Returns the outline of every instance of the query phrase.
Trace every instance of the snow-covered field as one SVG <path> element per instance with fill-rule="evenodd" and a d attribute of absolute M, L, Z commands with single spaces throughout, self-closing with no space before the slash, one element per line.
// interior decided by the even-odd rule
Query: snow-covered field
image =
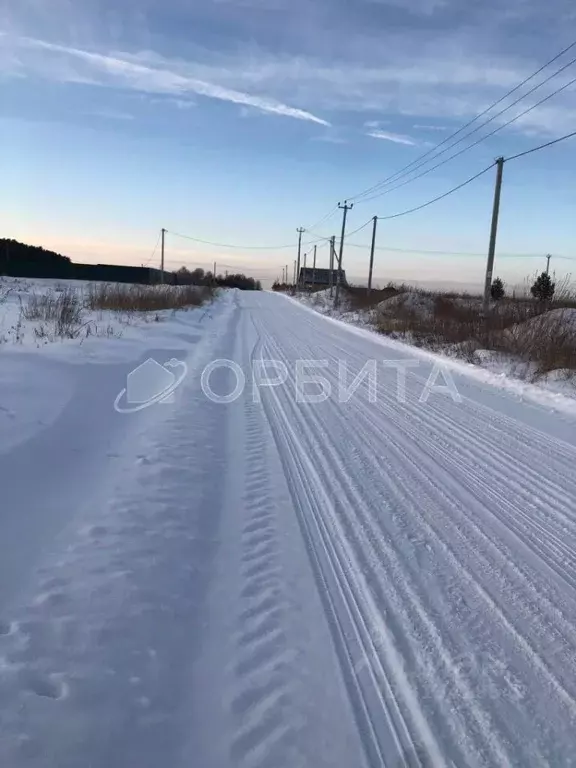
<path fill-rule="evenodd" d="M 131 335 L 43 345 L 0 345 L 0 414 L 7 414 L 0 433 L 0 766 L 10 768 L 190 768 L 376 768 L 408 766 L 561 766 L 574 764 L 576 734 L 576 403 L 559 395 L 543 400 L 453 360 L 445 370 L 436 356 L 326 317 L 280 295 L 227 291 L 210 306 L 131 329 Z M 188 374 L 172 399 L 129 415 L 112 407 L 132 368 L 148 359 L 185 362 Z M 364 365 L 371 378 L 351 393 L 348 388 Z M 261 386 L 263 369 L 279 386 Z M 305 375 L 324 377 L 321 383 L 306 383 Z M 245 376 L 236 398 L 226 397 Z M 310 395 L 331 393 L 316 403 Z"/>

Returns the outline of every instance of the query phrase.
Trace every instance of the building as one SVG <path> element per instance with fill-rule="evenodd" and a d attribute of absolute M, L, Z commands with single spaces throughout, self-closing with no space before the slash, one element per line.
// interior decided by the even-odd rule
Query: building
<path fill-rule="evenodd" d="M 306 287 L 327 287 L 331 284 L 336 285 L 338 277 L 338 269 L 331 270 L 327 268 L 300 268 L 299 285 Z M 341 273 L 341 285 L 346 285 L 346 274 L 344 269 Z M 332 284 L 330 280 L 330 274 L 332 271 Z"/>

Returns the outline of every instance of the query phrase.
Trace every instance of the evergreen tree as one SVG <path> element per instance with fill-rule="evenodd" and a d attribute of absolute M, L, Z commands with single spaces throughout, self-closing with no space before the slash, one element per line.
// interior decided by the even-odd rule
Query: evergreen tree
<path fill-rule="evenodd" d="M 504 284 L 500 277 L 496 277 L 491 286 L 491 295 L 492 299 L 496 301 L 504 298 L 505 294 L 505 289 Z"/>
<path fill-rule="evenodd" d="M 555 285 L 547 272 L 542 272 L 536 279 L 531 288 L 531 295 L 539 301 L 550 301 L 553 297 L 555 290 Z"/>

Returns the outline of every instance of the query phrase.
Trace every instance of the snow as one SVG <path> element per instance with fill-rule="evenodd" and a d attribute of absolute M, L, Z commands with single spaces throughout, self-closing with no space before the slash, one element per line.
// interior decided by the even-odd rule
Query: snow
<path fill-rule="evenodd" d="M 430 354 L 443 356 L 446 365 L 463 369 L 467 368 L 470 374 L 492 385 L 505 388 L 521 397 L 527 396 L 546 405 L 562 404 L 558 407 L 572 409 L 572 404 L 565 402 L 564 398 L 576 398 L 576 378 L 573 371 L 566 369 L 556 369 L 541 376 L 534 364 L 515 359 L 510 355 L 492 350 L 478 349 L 473 351 L 473 362 L 465 362 L 456 358 L 462 357 L 462 350 L 456 345 L 446 344 L 444 348 Z M 318 300 L 307 295 L 295 296 L 295 301 L 332 319 L 356 326 L 375 334 L 378 316 L 396 313 L 400 306 L 420 315 L 424 319 L 434 312 L 434 297 L 417 291 L 407 291 L 380 302 L 374 310 L 350 311 L 345 299 L 339 309 L 334 309 L 333 300 L 329 296 L 329 291 L 322 291 Z M 528 333 L 545 334 L 560 323 L 569 335 L 576 326 L 576 309 L 557 308 L 511 328 L 506 332 L 521 334 Z M 416 341 L 410 332 L 394 332 L 386 336 L 388 345 L 396 341 L 402 344 L 416 345 Z M 480 300 L 475 297 L 455 299 L 460 305 L 481 304 Z M 478 369 L 485 369 L 486 376 Z"/>
<path fill-rule="evenodd" d="M 306 768 L 380 768 L 404 765 L 440 766 L 569 765 L 573 761 L 576 718 L 576 438 L 574 401 L 547 393 L 544 401 L 480 368 L 434 355 L 329 317 L 275 294 L 225 291 L 211 306 L 129 329 L 129 336 L 42 345 L 5 344 L 0 347 L 0 403 L 23 427 L 0 430 L 0 765 L 12 768 L 158 768 Z M 133 368 L 149 359 L 185 362 L 188 374 L 172 399 L 131 414 L 118 414 L 112 406 Z M 241 396 L 227 404 L 206 396 L 205 366 L 216 360 L 234 362 L 247 378 Z M 251 370 L 269 359 L 287 374 L 285 383 L 253 390 Z M 208 384 L 222 398 L 236 383 L 227 363 L 215 368 Z M 321 361 L 322 385 L 302 382 L 298 360 Z M 346 395 L 357 372 L 374 360 L 377 380 Z M 318 393 L 319 387 L 332 390 L 323 402 L 306 402 L 297 392 Z"/>
<path fill-rule="evenodd" d="M 420 292 L 415 292 L 407 291 L 388 298 L 378 304 L 376 308 L 376 315 L 394 314 L 400 308 L 419 314 L 425 318 L 433 315 L 435 301 L 434 297 Z"/>
<path fill-rule="evenodd" d="M 545 334 L 555 328 L 561 326 L 576 342 L 576 309 L 572 308 L 556 308 L 528 320 L 509 329 L 508 333 L 515 334 L 528 333 Z"/>

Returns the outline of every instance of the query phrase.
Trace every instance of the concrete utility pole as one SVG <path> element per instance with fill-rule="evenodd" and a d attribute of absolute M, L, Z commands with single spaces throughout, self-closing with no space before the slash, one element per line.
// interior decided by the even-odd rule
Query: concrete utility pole
<path fill-rule="evenodd" d="M 505 159 L 501 157 L 496 160 L 497 172 L 494 196 L 492 219 L 489 247 L 484 290 L 484 311 L 488 311 L 491 294 L 494 261 L 498 224 L 503 171 Z"/>
<path fill-rule="evenodd" d="M 336 289 L 334 304 L 335 308 L 339 306 L 340 289 L 342 274 L 342 266 L 344 242 L 347 216 L 348 210 L 352 209 L 354 204 L 352 202 L 349 206 L 345 200 L 344 204 L 338 203 L 338 208 L 343 210 L 343 217 L 341 235 L 339 252 L 338 263 L 338 267 Z"/>
<path fill-rule="evenodd" d="M 312 286 L 314 289 L 315 283 L 315 279 L 316 261 L 317 249 L 317 245 L 314 245 L 313 267 L 312 278 Z"/>
<path fill-rule="evenodd" d="M 286 265 L 285 270 L 285 284 L 289 283 L 288 282 L 288 265 Z"/>
<path fill-rule="evenodd" d="M 329 280 L 330 296 L 332 299 L 333 293 L 333 273 L 334 267 L 335 245 L 335 235 L 330 240 L 330 257 Z"/>
<path fill-rule="evenodd" d="M 295 283 L 299 284 L 300 280 L 300 269 L 301 251 L 301 247 L 302 235 L 306 229 L 301 227 L 297 229 L 299 236 L 298 246 L 297 267 Z"/>
<path fill-rule="evenodd" d="M 550 261 L 552 257 L 549 253 L 546 257 L 547 261 L 546 274 L 549 275 L 549 269 Z"/>
<path fill-rule="evenodd" d="M 165 236 L 166 230 L 162 227 L 161 236 L 161 283 L 164 284 L 165 280 L 165 275 L 164 271 L 165 263 Z"/>
<path fill-rule="evenodd" d="M 373 227 L 371 248 L 369 268 L 368 287 L 367 293 L 370 294 L 372 287 L 372 283 L 373 267 L 375 247 L 378 216 L 373 216 Z"/>

